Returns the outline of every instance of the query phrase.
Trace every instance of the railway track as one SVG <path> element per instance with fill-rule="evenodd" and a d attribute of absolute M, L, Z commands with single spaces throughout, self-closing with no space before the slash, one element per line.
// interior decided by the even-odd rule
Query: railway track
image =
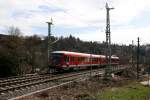
<path fill-rule="evenodd" d="M 20 76 L 15 76 L 4 78 L 0 78 L 0 84 L 3 82 L 11 81 L 21 79 L 26 77 L 30 77 L 31 75 L 31 77 L 37 75 L 35 74 L 26 74 L 28 75 Z"/>
<path fill-rule="evenodd" d="M 80 79 L 83 75 L 84 77 L 84 78 L 88 76 L 89 76 L 90 71 L 83 71 L 81 72 L 76 72 L 61 74 L 63 75 L 59 74 L 54 76 L 48 75 L 34 75 L 29 77 L 17 78 L 13 79 L 13 78 L 9 80 L 8 79 L 6 80 L 2 80 L 4 81 L 3 83 L 1 79 L 0 86 L 0 98 L 3 100 L 5 100 L 13 98 L 19 96 L 42 89 L 57 85 L 61 84 L 62 83 L 71 81 L 76 79 Z M 98 70 L 93 70 L 91 74 L 94 74 L 94 72 L 98 72 Z"/>
<path fill-rule="evenodd" d="M 6 100 L 14 98 L 14 99 L 17 98 L 22 95 L 32 93 L 36 91 L 37 91 L 51 87 L 59 85 L 64 83 L 67 82 L 75 81 L 85 79 L 89 77 L 90 75 L 92 76 L 100 74 L 103 75 L 104 73 L 104 69 L 93 69 L 92 71 L 86 70 L 87 71 L 74 72 L 61 74 L 55 75 L 50 74 L 44 75 L 37 75 L 39 74 L 29 76 L 21 77 L 12 78 L 0 80 L 0 100 Z"/>

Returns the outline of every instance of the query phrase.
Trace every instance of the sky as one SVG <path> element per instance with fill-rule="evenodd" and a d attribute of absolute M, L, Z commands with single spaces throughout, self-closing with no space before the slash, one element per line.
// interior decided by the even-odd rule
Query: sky
<path fill-rule="evenodd" d="M 106 37 L 105 33 L 106 27 L 106 11 L 105 6 L 108 1 L 109 6 L 114 8 L 116 8 L 110 11 L 111 33 L 111 39 L 112 43 L 125 44 L 131 44 L 133 39 L 135 45 L 137 41 L 137 37 L 140 37 L 140 43 L 145 44 L 150 43 L 150 1 L 146 0 L 0 0 L 0 34 L 7 34 L 7 31 L 10 26 L 18 27 L 22 31 L 23 35 L 28 35 L 30 36 L 36 34 L 36 35 L 45 36 L 49 33 L 47 32 L 48 28 L 47 22 L 53 19 L 52 31 L 52 35 L 58 37 L 62 36 L 65 37 L 69 36 L 70 34 L 73 36 L 78 37 L 82 40 L 87 41 L 96 41 L 101 42 L 106 40 L 105 37 Z"/>

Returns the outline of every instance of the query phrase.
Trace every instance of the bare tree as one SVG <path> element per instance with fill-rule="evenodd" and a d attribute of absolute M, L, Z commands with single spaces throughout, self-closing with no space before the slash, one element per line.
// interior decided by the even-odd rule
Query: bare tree
<path fill-rule="evenodd" d="M 14 36 L 20 36 L 22 33 L 20 29 L 18 27 L 10 26 L 7 31 L 9 35 Z"/>

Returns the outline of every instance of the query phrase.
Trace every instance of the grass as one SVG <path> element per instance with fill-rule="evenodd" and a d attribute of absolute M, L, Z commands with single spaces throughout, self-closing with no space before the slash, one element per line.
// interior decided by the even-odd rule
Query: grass
<path fill-rule="evenodd" d="M 137 83 L 131 83 L 130 85 L 122 87 L 112 88 L 105 90 L 106 91 L 99 92 L 97 96 L 98 100 L 150 100 L 150 88 L 148 87 L 143 86 Z"/>

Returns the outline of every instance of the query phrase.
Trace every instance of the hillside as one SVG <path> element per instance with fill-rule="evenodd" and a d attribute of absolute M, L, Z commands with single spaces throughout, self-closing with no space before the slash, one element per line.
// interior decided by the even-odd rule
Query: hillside
<path fill-rule="evenodd" d="M 37 68 L 39 68 L 42 70 L 44 70 L 47 66 L 47 37 L 46 37 L 43 39 L 36 35 L 32 36 L 25 37 L 21 36 L 16 36 L 0 35 L 0 61 L 0 69 L 1 77 L 13 75 L 20 75 L 28 73 L 35 72 L 36 67 Z M 105 47 L 105 42 L 102 43 L 89 41 L 83 41 L 70 35 L 69 37 L 61 37 L 59 38 L 55 37 L 51 37 L 51 40 L 52 42 L 58 39 L 59 39 L 55 44 L 51 45 L 51 51 L 59 50 L 63 50 L 76 52 L 89 53 L 96 54 L 100 54 L 104 55 L 105 53 L 106 48 Z M 112 55 L 116 55 L 120 57 L 120 63 L 123 64 L 127 64 L 131 63 L 131 58 L 133 53 L 133 59 L 135 63 L 136 61 L 136 46 L 132 47 L 130 44 L 129 46 L 125 45 L 112 44 L 111 46 L 112 50 Z M 141 46 L 140 53 L 141 63 L 146 63 L 147 59 L 150 56 L 148 52 L 150 51 L 150 49 L 147 48 L 150 46 Z M 144 61 L 143 59 L 144 57 Z"/>

